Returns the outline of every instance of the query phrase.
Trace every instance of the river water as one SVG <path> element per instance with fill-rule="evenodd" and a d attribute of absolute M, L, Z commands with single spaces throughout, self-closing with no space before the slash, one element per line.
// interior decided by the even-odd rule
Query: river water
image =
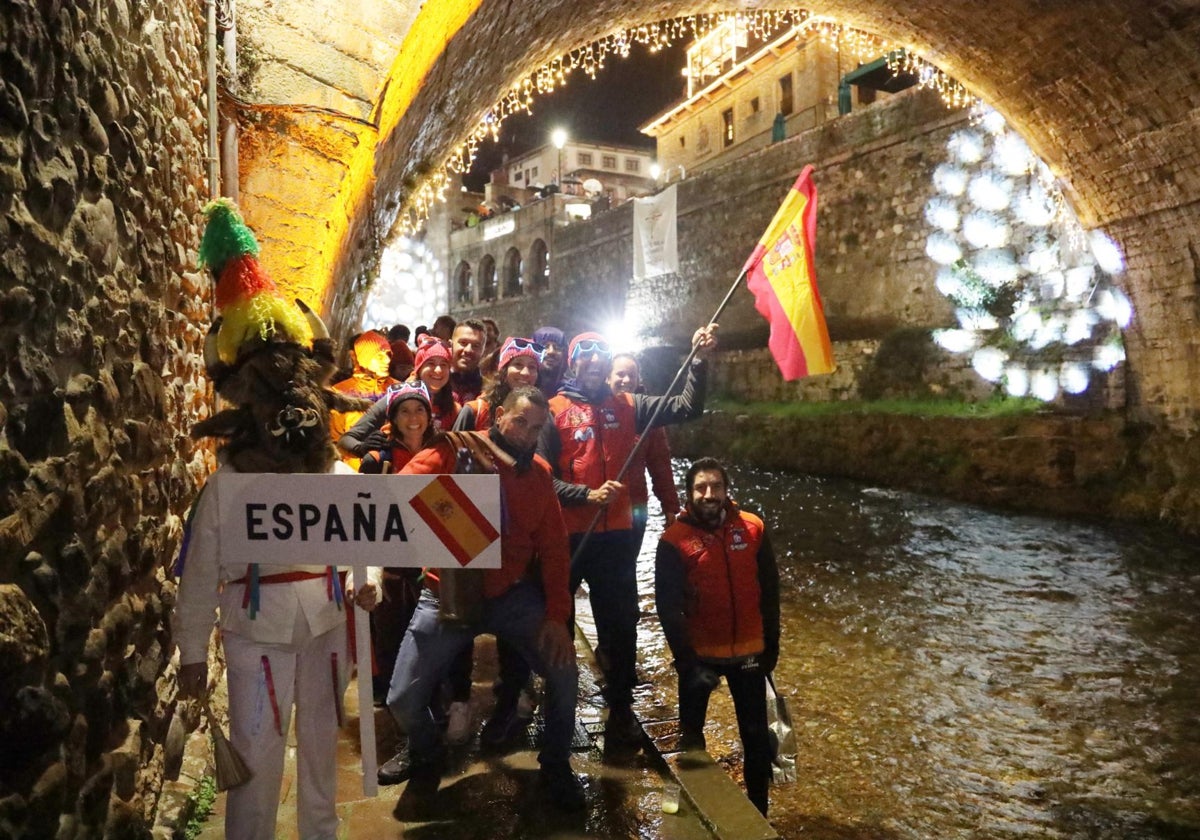
<path fill-rule="evenodd" d="M 1107 526 L 1001 513 L 916 495 L 812 477 L 753 470 L 734 470 L 734 499 L 767 520 L 781 571 L 783 643 L 775 681 L 791 705 L 798 734 L 798 783 L 772 789 L 772 821 L 784 838 L 1200 838 L 1200 554 L 1197 543 L 1146 528 Z M 639 566 L 643 613 L 639 633 L 644 675 L 643 698 L 669 715 L 676 705 L 674 676 L 653 608 L 653 554 L 661 518 L 653 515 Z M 723 687 L 714 695 L 706 731 L 710 752 L 738 776 L 741 756 L 731 704 Z"/>

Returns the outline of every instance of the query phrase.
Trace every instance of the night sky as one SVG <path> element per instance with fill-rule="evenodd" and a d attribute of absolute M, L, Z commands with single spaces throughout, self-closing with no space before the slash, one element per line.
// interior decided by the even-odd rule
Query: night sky
<path fill-rule="evenodd" d="M 654 149 L 654 140 L 638 131 L 638 127 L 686 95 L 686 79 L 682 76 L 687 42 L 679 42 L 653 55 L 642 45 L 634 45 L 627 59 L 610 55 L 594 81 L 579 69 L 569 75 L 566 86 L 551 94 L 534 98 L 531 115 L 519 114 L 508 117 L 502 125 L 500 143 L 485 142 L 481 146 L 473 168 L 463 179 L 469 188 L 481 192 L 490 171 L 500 166 L 504 153 L 518 155 L 549 142 L 550 131 L 560 126 L 566 129 L 572 139 L 584 142 L 608 142 Z"/>

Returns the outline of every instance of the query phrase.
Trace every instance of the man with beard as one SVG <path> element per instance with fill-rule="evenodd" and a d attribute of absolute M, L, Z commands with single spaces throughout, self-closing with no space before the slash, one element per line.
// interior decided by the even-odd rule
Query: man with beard
<path fill-rule="evenodd" d="M 659 406 L 655 426 L 685 422 L 703 411 L 706 357 L 716 346 L 716 324 L 698 329 L 693 337 L 697 357 L 690 364 L 683 392 L 677 397 L 650 397 L 638 394 L 614 394 L 607 383 L 613 356 L 609 342 L 597 333 L 583 332 L 570 342 L 567 357 L 571 375 L 550 403 L 554 418 L 543 430 L 538 451 L 554 469 L 556 489 L 571 540 L 572 555 L 570 592 L 587 580 L 598 640 L 596 656 L 604 675 L 603 695 L 609 712 L 605 727 L 605 749 L 610 753 L 639 747 L 644 736 L 632 710 L 633 688 L 636 683 L 636 626 L 639 615 L 632 505 L 626 485 L 615 479 Z"/>
<path fill-rule="evenodd" d="M 479 633 L 489 633 L 511 645 L 546 681 L 545 725 L 539 779 L 550 805 L 576 812 L 585 806 L 583 787 L 570 766 L 570 745 L 574 730 L 578 673 L 573 642 L 567 627 L 570 610 L 567 537 L 548 464 L 534 453 L 540 431 L 550 418 L 545 397 L 534 386 L 515 387 L 495 410 L 493 427 L 487 432 L 462 432 L 416 454 L 401 471 L 410 474 L 454 473 L 465 453 L 453 441 L 466 442 L 475 468 L 498 472 L 504 517 L 501 538 L 501 568 L 484 570 L 480 617 L 450 622 L 439 614 L 439 583 L 431 570 L 398 654 L 388 697 L 389 708 L 409 737 L 411 778 L 397 809 L 426 811 L 439 785 L 444 762 L 438 730 L 428 708 L 434 688 L 447 676 L 452 664 Z"/>
<path fill-rule="evenodd" d="M 693 462 L 686 475 L 686 509 L 661 537 L 656 554 L 656 608 L 678 672 L 681 740 L 682 749 L 704 749 L 703 730 L 709 698 L 723 675 L 734 703 L 744 755 L 744 778 L 749 800 L 766 816 L 773 755 L 766 713 L 766 680 L 778 660 L 780 627 L 778 570 L 763 520 L 740 509 L 730 498 L 727 472 L 718 460 L 705 457 Z"/>

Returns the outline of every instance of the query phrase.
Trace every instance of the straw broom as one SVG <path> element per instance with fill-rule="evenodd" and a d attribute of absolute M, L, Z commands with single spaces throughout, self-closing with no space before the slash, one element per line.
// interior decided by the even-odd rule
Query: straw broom
<path fill-rule="evenodd" d="M 218 725 L 209 702 L 209 697 L 205 696 L 203 706 L 209 724 L 214 746 L 215 780 L 218 791 L 225 791 L 243 784 L 251 779 L 252 773 Z"/>

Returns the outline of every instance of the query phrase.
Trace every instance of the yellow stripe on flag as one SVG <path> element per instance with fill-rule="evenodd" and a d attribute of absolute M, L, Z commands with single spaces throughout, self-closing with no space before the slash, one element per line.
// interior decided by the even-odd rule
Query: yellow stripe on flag
<path fill-rule="evenodd" d="M 441 475 L 410 500 L 412 507 L 441 540 L 460 563 L 465 566 L 492 544 L 500 535 L 449 475 Z"/>

